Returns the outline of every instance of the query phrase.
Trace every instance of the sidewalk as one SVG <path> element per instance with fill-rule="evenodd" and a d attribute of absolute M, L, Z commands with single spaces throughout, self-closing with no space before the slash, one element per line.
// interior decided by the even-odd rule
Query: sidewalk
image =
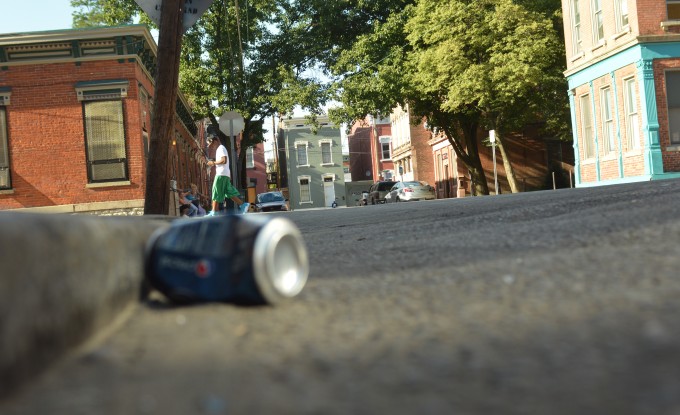
<path fill-rule="evenodd" d="M 6 212 L 0 212 L 0 339 L 0 398 L 12 392 L 70 350 L 76 347 L 113 322 L 122 311 L 139 300 L 144 276 L 144 253 L 146 242 L 154 231 L 169 224 L 171 218 L 163 216 L 125 217 L 99 217 L 95 216 Z"/>

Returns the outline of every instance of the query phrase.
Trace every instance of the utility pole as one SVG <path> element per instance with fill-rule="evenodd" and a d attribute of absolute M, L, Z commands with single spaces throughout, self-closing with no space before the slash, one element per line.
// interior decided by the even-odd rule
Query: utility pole
<path fill-rule="evenodd" d="M 276 190 L 281 190 L 280 171 L 279 156 L 278 137 L 276 127 L 276 112 L 272 116 L 272 123 L 273 143 L 274 155 L 276 166 Z"/>
<path fill-rule="evenodd" d="M 157 62 L 157 70 L 155 77 L 154 109 L 151 128 L 149 159 L 146 181 L 145 203 L 144 214 L 156 214 L 167 215 L 169 210 L 169 195 L 168 164 L 169 143 L 174 133 L 175 110 L 178 86 L 180 55 L 183 32 L 183 8 L 186 0 L 162 0 L 159 30 L 159 40 Z"/>

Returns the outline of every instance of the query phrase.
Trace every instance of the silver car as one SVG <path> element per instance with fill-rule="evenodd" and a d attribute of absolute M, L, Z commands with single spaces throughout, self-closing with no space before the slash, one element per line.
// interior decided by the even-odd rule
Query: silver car
<path fill-rule="evenodd" d="M 288 209 L 287 200 L 281 192 L 275 191 L 263 193 L 257 195 L 256 202 L 254 208 L 256 212 L 285 211 L 289 210 Z"/>
<path fill-rule="evenodd" d="M 434 188 L 424 181 L 407 181 L 403 182 L 398 182 L 392 187 L 390 191 L 385 197 L 386 203 L 405 201 L 428 200 L 435 199 L 435 195 Z"/>

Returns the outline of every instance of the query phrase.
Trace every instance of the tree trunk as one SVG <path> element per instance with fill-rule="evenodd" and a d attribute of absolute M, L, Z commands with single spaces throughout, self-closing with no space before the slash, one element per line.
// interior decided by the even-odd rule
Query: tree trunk
<path fill-rule="evenodd" d="M 501 134 L 497 134 L 497 142 L 501 155 L 508 182 L 512 193 L 518 193 L 519 189 L 512 166 L 504 146 L 503 144 L 504 138 Z"/>
<path fill-rule="evenodd" d="M 467 151 L 467 157 L 461 158 L 461 159 L 468 169 L 472 181 L 471 186 L 471 191 L 474 186 L 473 195 L 477 196 L 490 194 L 485 174 L 480 160 L 477 139 L 477 132 L 478 124 L 474 121 L 463 126 L 463 139 L 464 139 Z"/>
<path fill-rule="evenodd" d="M 468 117 L 459 115 L 453 116 L 442 112 L 436 111 L 431 114 L 434 123 L 442 128 L 459 161 L 464 164 L 470 174 L 471 184 L 471 189 L 474 195 L 488 195 L 489 191 L 487 181 L 480 161 L 477 139 L 478 121 L 473 117 Z"/>

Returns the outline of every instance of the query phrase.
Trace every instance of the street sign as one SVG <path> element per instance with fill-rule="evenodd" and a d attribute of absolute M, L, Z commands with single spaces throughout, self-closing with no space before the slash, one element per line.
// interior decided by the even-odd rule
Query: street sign
<path fill-rule="evenodd" d="M 210 6 L 214 0 L 184 0 L 184 5 L 183 28 L 186 30 L 193 26 L 200 17 Z M 136 2 L 156 25 L 160 26 L 161 14 L 161 8 L 162 0 L 135 0 Z"/>
<path fill-rule="evenodd" d="M 245 127 L 244 122 L 244 118 L 237 112 L 233 111 L 229 111 L 222 114 L 219 119 L 219 127 L 221 131 L 232 136 L 239 134 Z"/>
<path fill-rule="evenodd" d="M 489 138 L 491 143 L 494 144 L 495 142 L 495 130 L 489 130 Z"/>

